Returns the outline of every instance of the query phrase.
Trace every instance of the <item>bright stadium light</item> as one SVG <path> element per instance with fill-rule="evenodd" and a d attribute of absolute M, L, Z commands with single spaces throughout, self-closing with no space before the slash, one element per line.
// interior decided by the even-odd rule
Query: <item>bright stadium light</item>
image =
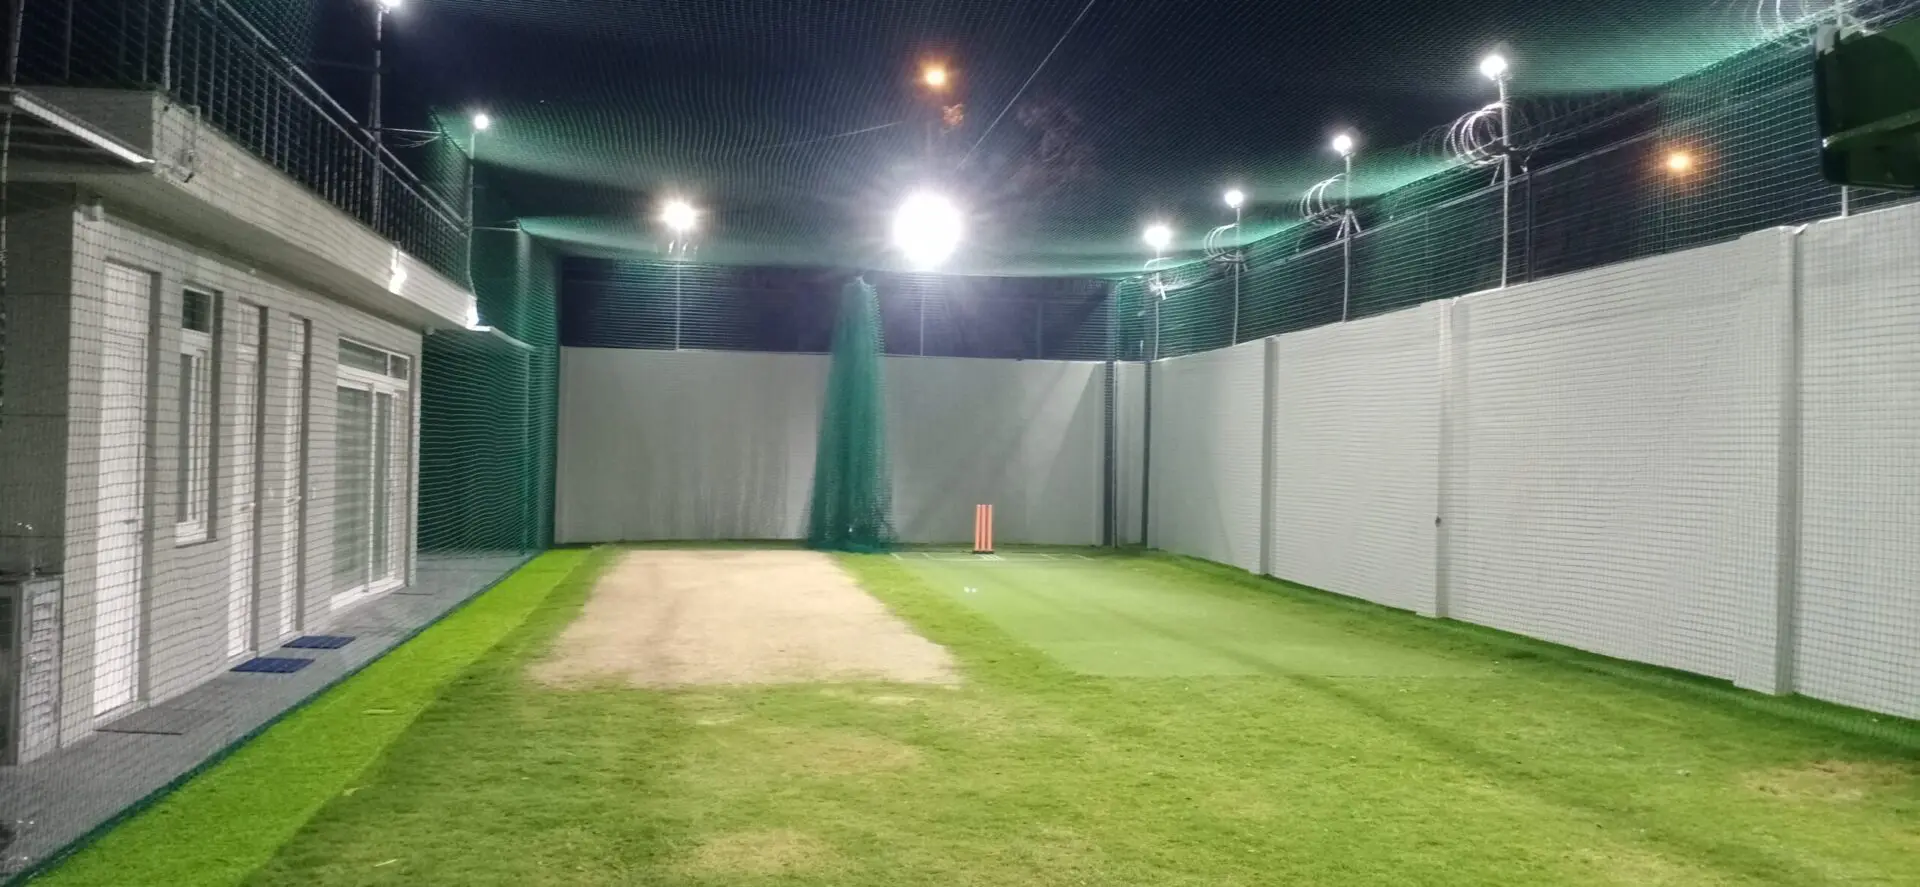
<path fill-rule="evenodd" d="M 1498 53 L 1491 53 L 1481 61 L 1479 69 L 1483 76 L 1497 82 L 1503 80 L 1509 72 L 1509 62 L 1504 56 Z"/>
<path fill-rule="evenodd" d="M 484 112 L 476 112 L 470 120 L 475 131 L 486 131 L 491 127 L 492 123 L 490 116 Z"/>
<path fill-rule="evenodd" d="M 698 211 L 687 201 L 680 199 L 671 199 L 664 204 L 660 216 L 661 220 L 667 227 L 678 235 L 683 235 L 694 229 L 698 221 Z"/>
<path fill-rule="evenodd" d="M 403 0 L 378 0 L 378 4 L 385 10 L 389 12 L 398 10 L 403 5 Z"/>
<path fill-rule="evenodd" d="M 1692 170 L 1694 163 L 1693 156 L 1684 150 L 1677 150 L 1670 153 L 1666 160 L 1666 168 L 1675 175 L 1684 175 Z"/>
<path fill-rule="evenodd" d="M 1228 207 L 1237 210 L 1243 206 L 1245 201 L 1245 196 L 1244 192 L 1238 189 L 1231 189 L 1226 192 L 1224 196 L 1224 201 Z"/>
<path fill-rule="evenodd" d="M 1331 146 L 1335 152 L 1343 156 L 1349 156 L 1353 153 L 1356 144 L 1353 135 L 1346 133 L 1340 133 L 1333 138 Z"/>
<path fill-rule="evenodd" d="M 1161 223 L 1155 223 L 1148 226 L 1143 233 L 1143 239 L 1145 243 L 1154 249 L 1156 253 L 1165 250 L 1171 243 L 1174 234 L 1168 225 Z"/>
<path fill-rule="evenodd" d="M 943 65 L 934 64 L 923 68 L 923 81 L 927 86 L 937 90 L 944 89 L 949 81 L 949 73 Z"/>
<path fill-rule="evenodd" d="M 908 196 L 895 213 L 892 225 L 892 241 L 910 264 L 917 268 L 928 269 L 939 266 L 955 252 L 963 234 L 963 215 L 954 203 L 943 195 L 929 191 L 919 191 Z"/>

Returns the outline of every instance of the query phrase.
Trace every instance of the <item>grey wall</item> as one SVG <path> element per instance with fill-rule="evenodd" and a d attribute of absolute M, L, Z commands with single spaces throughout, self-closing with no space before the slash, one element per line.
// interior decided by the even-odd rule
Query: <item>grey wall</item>
<path fill-rule="evenodd" d="M 73 257 L 71 189 L 36 189 L 11 184 L 8 244 L 11 254 L 5 298 L 8 328 L 0 407 L 0 572 L 59 565 L 63 533 L 68 413 L 68 366 Z"/>
<path fill-rule="evenodd" d="M 1153 367 L 1152 394 L 1149 544 L 1154 547 L 1254 570 L 1259 571 L 1264 523 L 1261 513 L 1264 430 L 1265 342 L 1254 341 L 1215 351 L 1162 360 Z"/>
<path fill-rule="evenodd" d="M 254 617 L 265 646 L 277 638 L 282 529 L 280 499 L 288 493 L 292 466 L 280 456 L 285 450 L 287 357 L 291 334 L 285 320 L 294 314 L 312 320 L 312 356 L 309 380 L 309 464 L 305 534 L 306 629 L 321 628 L 334 617 L 327 604 L 337 589 L 331 573 L 335 381 L 338 340 L 342 335 L 417 358 L 420 335 L 244 268 L 234 262 L 109 215 L 101 221 L 73 220 L 67 455 L 65 523 L 64 735 L 70 740 L 90 729 L 95 538 L 100 515 L 91 467 L 98 459 L 101 291 L 104 263 L 114 262 L 158 275 L 156 322 L 150 344 L 154 369 L 148 404 L 149 447 L 145 616 L 145 700 L 156 703 L 195 686 L 229 666 L 226 642 L 232 489 L 240 466 L 216 455 L 214 528 L 209 542 L 180 546 L 173 541 L 177 503 L 180 321 L 182 290 L 189 286 L 263 306 L 269 318 L 259 501 L 257 580 L 262 589 Z M 216 341 L 219 371 L 215 381 L 222 407 L 215 440 L 228 440 L 235 355 Z"/>
<path fill-rule="evenodd" d="M 975 503 L 993 503 L 995 542 L 1090 545 L 1101 543 L 1104 464 L 1104 364 L 1088 362 L 1018 361 L 953 358 L 894 357 L 886 359 L 887 429 L 893 462 L 895 523 L 902 541 L 917 543 L 971 542 Z"/>
<path fill-rule="evenodd" d="M 1275 339 L 1265 390 L 1253 379 L 1248 346 L 1157 363 L 1152 446 L 1156 545 L 1248 567 L 1238 515 L 1261 479 L 1248 479 L 1245 416 L 1266 412 L 1271 423 L 1270 573 L 1367 600 L 1492 626 L 1597 652 L 1728 679 L 1745 688 L 1802 694 L 1908 717 L 1920 713 L 1920 599 L 1910 591 L 1920 568 L 1920 356 L 1920 206 L 1906 206 L 1498 290 Z"/>
<path fill-rule="evenodd" d="M 1117 543 L 1123 545 L 1144 545 L 1145 541 L 1142 535 L 1143 495 L 1146 485 L 1144 471 L 1146 364 L 1139 362 L 1118 362 L 1114 365 L 1116 375 L 1114 415 L 1116 490 L 1115 514 Z"/>
<path fill-rule="evenodd" d="M 1819 223 L 1803 233 L 1800 248 L 1804 324 L 1801 399 L 1801 525 L 1793 671 L 1795 688 L 1812 696 L 1910 717 L 1920 717 L 1920 389 L 1920 215 L 1920 207 L 1908 206 L 1853 218 Z"/>
<path fill-rule="evenodd" d="M 679 539 L 794 539 L 803 536 L 828 358 L 814 355 L 564 348 L 561 353 L 555 537 L 561 542 Z"/>
<path fill-rule="evenodd" d="M 1772 663 L 1771 622 L 1777 575 L 1783 348 L 1790 309 L 1787 234 L 1771 230 L 1735 242 L 1617 265 L 1459 300 L 1451 319 L 1450 458 L 1446 467 L 1447 615 L 1624 658 L 1759 684 Z"/>
<path fill-rule="evenodd" d="M 803 536 L 828 358 L 818 355 L 563 348 L 556 531 L 561 542 L 675 539 L 794 539 Z M 1104 433 L 1103 364 L 1092 363 L 891 357 L 886 360 L 887 428 L 894 480 L 896 525 L 905 542 L 971 542 L 974 504 L 994 503 L 999 542 L 1097 544 L 1100 540 Z"/>
<path fill-rule="evenodd" d="M 1434 302 L 1410 310 L 1278 337 L 1273 384 L 1273 504 L 1270 572 L 1310 586 L 1429 614 L 1434 613 L 1442 390 L 1441 324 L 1448 305 Z"/>

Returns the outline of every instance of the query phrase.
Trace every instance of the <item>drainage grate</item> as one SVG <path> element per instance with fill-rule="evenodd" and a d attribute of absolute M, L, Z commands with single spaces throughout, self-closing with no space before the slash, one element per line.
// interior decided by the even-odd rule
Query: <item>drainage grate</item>
<path fill-rule="evenodd" d="M 311 664 L 314 660 L 301 658 L 284 658 L 260 657 L 245 662 L 231 669 L 233 672 L 283 674 L 296 672 Z"/>
<path fill-rule="evenodd" d="M 284 648 L 333 650 L 342 648 L 356 639 L 352 636 L 302 636 L 283 645 Z"/>

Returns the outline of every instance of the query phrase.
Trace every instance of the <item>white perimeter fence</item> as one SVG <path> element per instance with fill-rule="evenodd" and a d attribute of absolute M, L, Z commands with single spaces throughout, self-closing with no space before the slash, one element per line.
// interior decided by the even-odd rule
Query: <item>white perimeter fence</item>
<path fill-rule="evenodd" d="M 1102 363 L 888 357 L 887 418 L 898 530 L 907 542 L 968 541 L 974 502 L 992 502 L 1003 541 L 1096 545 L 1104 539 L 1110 463 L 1115 540 L 1180 552 L 1399 608 L 1496 627 L 1592 651 L 1910 717 L 1920 716 L 1920 206 L 1911 206 L 1619 265 L 1146 365 L 1117 364 L 1109 406 Z M 812 355 L 564 349 L 555 520 L 561 542 L 802 537 L 828 358 Z"/>
<path fill-rule="evenodd" d="M 1149 544 L 1408 610 L 1478 623 L 1601 653 L 1909 717 L 1920 716 L 1920 207 L 1905 207 L 1508 288 L 1154 364 L 1148 453 Z"/>

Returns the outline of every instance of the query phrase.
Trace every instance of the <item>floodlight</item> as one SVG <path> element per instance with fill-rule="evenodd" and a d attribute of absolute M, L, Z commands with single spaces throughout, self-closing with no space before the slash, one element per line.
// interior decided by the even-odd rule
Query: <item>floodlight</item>
<path fill-rule="evenodd" d="M 378 4 L 387 12 L 397 11 L 402 6 L 403 0 L 377 0 Z"/>
<path fill-rule="evenodd" d="M 923 82 L 928 86 L 935 89 L 942 89 L 948 84 L 949 75 L 947 70 L 943 65 L 928 65 L 923 71 Z"/>
<path fill-rule="evenodd" d="M 1351 155 L 1355 148 L 1355 140 L 1353 136 L 1347 133 L 1341 133 L 1334 137 L 1331 144 L 1333 150 L 1343 156 Z"/>
<path fill-rule="evenodd" d="M 1479 69 L 1483 76 L 1491 80 L 1498 81 L 1504 78 L 1509 72 L 1509 62 L 1504 56 L 1498 53 L 1491 53 L 1481 61 Z"/>
<path fill-rule="evenodd" d="M 963 219 L 960 209 L 945 196 L 929 191 L 919 191 L 909 195 L 896 212 L 892 226 L 892 238 L 895 245 L 913 266 L 924 269 L 936 267 L 948 259 L 958 246 L 963 234 Z"/>
<path fill-rule="evenodd" d="M 1165 249 L 1171 244 L 1173 233 L 1168 224 L 1156 223 L 1148 226 L 1143 233 L 1143 240 L 1157 252 Z"/>
<path fill-rule="evenodd" d="M 475 131 L 485 131 L 489 129 L 492 123 L 490 116 L 484 112 L 476 112 L 472 117 L 471 122 Z"/>
<path fill-rule="evenodd" d="M 1231 189 L 1225 193 L 1224 198 L 1226 205 L 1237 210 L 1241 208 L 1245 201 L 1245 196 L 1244 192 L 1238 189 Z"/>
<path fill-rule="evenodd" d="M 671 230 L 678 234 L 683 235 L 689 232 L 696 226 L 698 219 L 698 211 L 687 201 L 673 198 L 665 203 L 661 212 L 661 221 Z"/>
<path fill-rule="evenodd" d="M 1694 161 L 1691 155 L 1685 151 L 1677 150 L 1670 153 L 1666 160 L 1666 166 L 1669 171 L 1677 175 L 1687 173 L 1692 169 Z"/>

